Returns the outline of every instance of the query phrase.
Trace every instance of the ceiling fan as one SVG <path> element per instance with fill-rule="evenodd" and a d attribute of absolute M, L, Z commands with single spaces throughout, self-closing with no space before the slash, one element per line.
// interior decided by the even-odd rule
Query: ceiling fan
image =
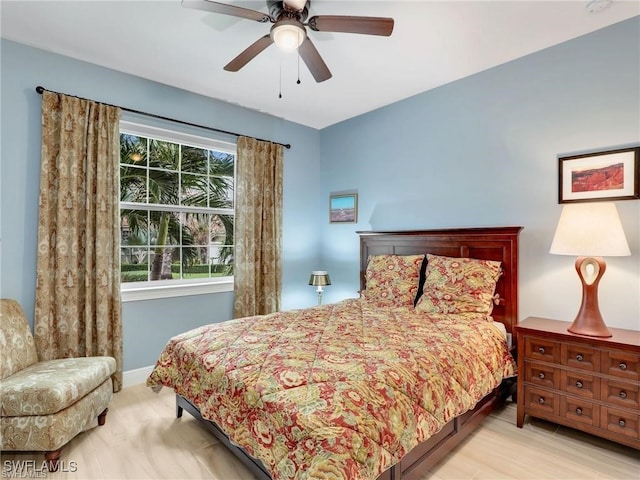
<path fill-rule="evenodd" d="M 374 17 L 319 15 L 307 19 L 311 0 L 286 0 L 282 1 L 266 0 L 269 14 L 241 7 L 209 0 L 181 0 L 184 7 L 233 16 L 264 23 L 273 22 L 270 32 L 257 40 L 224 67 L 226 71 L 236 72 L 273 43 L 284 49 L 296 49 L 317 82 L 328 80 L 332 75 L 307 33 L 306 27 L 318 32 L 331 32 L 352 33 L 385 36 L 390 36 L 393 30 L 394 22 L 393 18 Z"/>

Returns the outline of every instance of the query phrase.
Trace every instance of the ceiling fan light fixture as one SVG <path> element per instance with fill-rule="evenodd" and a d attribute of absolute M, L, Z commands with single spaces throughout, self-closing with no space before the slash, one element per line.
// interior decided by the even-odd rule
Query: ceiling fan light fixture
<path fill-rule="evenodd" d="M 270 34 L 275 44 L 280 48 L 286 50 L 293 50 L 298 48 L 302 44 L 306 37 L 306 32 L 303 26 L 298 21 L 292 20 L 281 20 L 272 27 Z"/>

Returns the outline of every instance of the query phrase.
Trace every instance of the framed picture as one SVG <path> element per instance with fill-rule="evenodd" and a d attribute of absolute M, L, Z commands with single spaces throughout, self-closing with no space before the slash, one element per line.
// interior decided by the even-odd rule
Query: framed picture
<path fill-rule="evenodd" d="M 559 203 L 624 200 L 640 198 L 640 181 L 639 177 L 640 147 L 633 147 L 620 149 L 588 153 L 574 156 L 559 157 Z"/>
<path fill-rule="evenodd" d="M 357 223 L 357 193 L 352 193 L 350 194 L 330 195 L 330 210 L 329 208 L 330 223 Z"/>

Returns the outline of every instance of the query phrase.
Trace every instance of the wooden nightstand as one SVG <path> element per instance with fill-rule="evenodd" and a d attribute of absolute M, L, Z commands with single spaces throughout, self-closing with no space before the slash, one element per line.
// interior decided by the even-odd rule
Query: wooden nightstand
<path fill-rule="evenodd" d="M 640 331 L 609 328 L 614 336 L 607 338 L 587 337 L 567 332 L 570 322 L 566 322 L 534 317 L 529 317 L 516 326 L 518 351 L 517 426 L 522 427 L 526 415 L 544 419 L 593 434 L 640 450 Z"/>

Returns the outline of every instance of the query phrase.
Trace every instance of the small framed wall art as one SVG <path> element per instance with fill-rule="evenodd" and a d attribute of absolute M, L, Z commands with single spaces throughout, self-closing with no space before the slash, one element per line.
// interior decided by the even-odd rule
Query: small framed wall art
<path fill-rule="evenodd" d="M 330 223 L 357 223 L 357 217 L 358 197 L 356 193 L 350 193 L 348 194 L 330 195 L 330 200 L 329 213 Z"/>
<path fill-rule="evenodd" d="M 559 203 L 564 203 L 623 200 L 640 198 L 640 146 L 620 149 L 587 153 L 578 155 L 559 157 Z"/>

